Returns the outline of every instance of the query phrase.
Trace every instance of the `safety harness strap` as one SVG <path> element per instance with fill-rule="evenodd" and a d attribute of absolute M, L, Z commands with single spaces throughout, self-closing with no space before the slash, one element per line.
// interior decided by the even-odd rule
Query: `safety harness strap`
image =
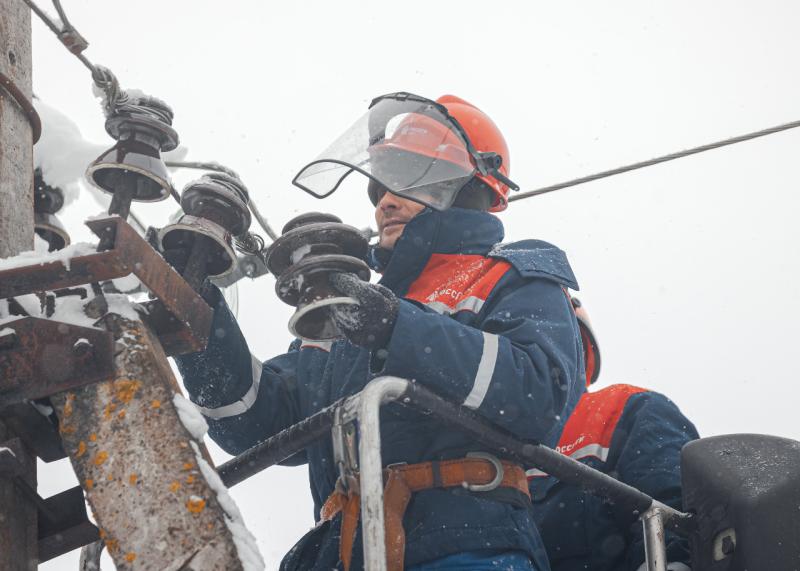
<path fill-rule="evenodd" d="M 474 457 L 460 459 L 391 466 L 384 470 L 384 520 L 388 571 L 400 571 L 404 568 L 405 534 L 402 523 L 405 512 L 413 493 L 424 490 L 436 488 L 464 487 L 473 491 L 487 491 L 500 487 L 512 488 L 530 497 L 525 471 L 521 466 L 507 462 Z M 360 496 L 356 488 L 351 485 L 346 492 L 345 487 L 337 483 L 337 487 L 324 504 L 321 511 L 322 522 L 332 519 L 339 513 L 343 513 L 340 541 L 340 555 L 345 571 L 349 571 L 352 558 L 352 553 L 359 516 Z"/>

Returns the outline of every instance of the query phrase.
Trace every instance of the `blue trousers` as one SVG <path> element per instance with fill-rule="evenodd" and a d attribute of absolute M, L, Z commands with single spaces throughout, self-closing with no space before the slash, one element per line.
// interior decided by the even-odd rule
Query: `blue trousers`
<path fill-rule="evenodd" d="M 406 568 L 406 571 L 538 571 L 526 554 L 517 551 L 507 552 L 500 552 L 483 550 L 460 553 Z"/>

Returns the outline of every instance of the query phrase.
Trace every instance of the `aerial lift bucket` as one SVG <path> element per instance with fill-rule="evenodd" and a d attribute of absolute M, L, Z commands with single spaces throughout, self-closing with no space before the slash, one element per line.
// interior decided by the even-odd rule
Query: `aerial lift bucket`
<path fill-rule="evenodd" d="M 682 483 L 685 510 L 694 514 L 695 528 L 690 536 L 694 571 L 740 571 L 751 570 L 790 571 L 800 569 L 800 442 L 774 436 L 750 434 L 737 434 L 706 438 L 689 443 L 682 449 Z"/>

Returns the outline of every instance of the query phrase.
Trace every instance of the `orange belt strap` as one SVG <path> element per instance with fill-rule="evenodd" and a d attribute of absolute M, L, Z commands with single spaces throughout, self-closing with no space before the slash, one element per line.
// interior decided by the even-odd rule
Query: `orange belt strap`
<path fill-rule="evenodd" d="M 388 571 L 402 571 L 404 567 L 405 533 L 402 523 L 405 512 L 413 493 L 428 489 L 490 484 L 497 475 L 492 462 L 481 458 L 465 458 L 445 461 L 392 466 L 385 470 L 384 509 L 384 520 Z M 321 510 L 321 521 L 330 520 L 341 511 L 343 515 L 340 540 L 340 555 L 345 571 L 349 571 L 360 509 L 360 496 L 356 491 L 344 492 L 338 484 L 336 490 L 329 496 Z M 502 461 L 503 477 L 497 487 L 513 488 L 530 497 L 525 471 L 518 465 Z"/>

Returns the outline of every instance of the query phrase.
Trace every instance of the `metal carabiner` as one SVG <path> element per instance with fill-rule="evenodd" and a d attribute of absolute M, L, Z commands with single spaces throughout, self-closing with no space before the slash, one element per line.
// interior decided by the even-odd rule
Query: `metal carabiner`
<path fill-rule="evenodd" d="M 464 483 L 464 487 L 470 491 L 475 492 L 486 492 L 491 491 L 499 487 L 504 477 L 504 468 L 500 460 L 493 455 L 483 452 L 468 452 L 465 457 L 472 458 L 479 458 L 490 462 L 495 469 L 496 473 L 494 479 L 490 482 L 486 484 L 470 484 Z"/>

